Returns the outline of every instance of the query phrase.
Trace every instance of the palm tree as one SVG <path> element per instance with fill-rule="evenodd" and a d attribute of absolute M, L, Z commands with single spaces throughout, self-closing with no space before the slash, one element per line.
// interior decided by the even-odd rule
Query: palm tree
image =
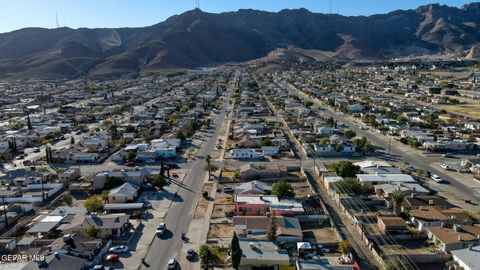
<path fill-rule="evenodd" d="M 402 193 L 400 189 L 396 189 L 392 194 L 392 198 L 394 207 L 395 214 L 398 216 L 400 214 L 401 210 L 401 206 L 405 198 L 405 196 L 403 192 Z"/>

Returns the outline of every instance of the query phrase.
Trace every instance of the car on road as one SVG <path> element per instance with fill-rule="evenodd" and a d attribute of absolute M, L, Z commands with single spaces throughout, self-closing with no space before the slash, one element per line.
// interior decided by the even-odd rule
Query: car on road
<path fill-rule="evenodd" d="M 115 254 L 108 254 L 105 259 L 106 261 L 113 262 L 119 261 L 119 255 Z"/>
<path fill-rule="evenodd" d="M 234 189 L 231 187 L 224 187 L 223 190 L 224 193 L 234 193 Z"/>
<path fill-rule="evenodd" d="M 441 168 L 447 170 L 451 170 L 451 167 L 447 164 L 444 163 L 440 165 Z"/>
<path fill-rule="evenodd" d="M 133 162 L 126 162 L 124 165 L 128 167 L 134 167 L 135 165 L 135 163 Z"/>
<path fill-rule="evenodd" d="M 169 260 L 167 264 L 167 268 L 170 269 L 175 269 L 177 265 L 177 261 L 173 258 Z"/>
<path fill-rule="evenodd" d="M 359 157 L 362 155 L 358 152 L 355 152 L 350 155 L 353 157 Z"/>
<path fill-rule="evenodd" d="M 162 223 L 159 224 L 156 230 L 156 234 L 159 236 L 163 235 L 166 229 L 166 224 L 162 222 Z"/>
<path fill-rule="evenodd" d="M 439 176 L 435 174 L 432 174 L 431 177 L 431 179 L 438 183 L 442 183 L 444 180 Z"/>
<path fill-rule="evenodd" d="M 361 126 L 360 129 L 363 130 L 368 130 L 368 127 Z"/>
<path fill-rule="evenodd" d="M 186 254 L 186 259 L 190 261 L 194 259 L 196 254 L 195 250 L 191 249 L 189 249 Z"/>
<path fill-rule="evenodd" d="M 109 251 L 109 253 L 115 253 L 113 254 L 123 253 L 127 253 L 129 251 L 127 246 L 121 245 L 117 246 L 115 246 L 110 248 Z"/>
<path fill-rule="evenodd" d="M 38 148 L 34 148 L 33 151 L 35 153 L 39 153 L 40 151 L 40 149 Z"/>
<path fill-rule="evenodd" d="M 453 158 L 454 157 L 452 153 L 446 153 L 442 155 L 444 158 Z"/>
<path fill-rule="evenodd" d="M 414 172 L 418 171 L 417 170 L 414 166 L 410 165 L 408 165 L 404 168 L 407 170 Z"/>
<path fill-rule="evenodd" d="M 180 176 L 175 172 L 172 172 L 171 176 L 172 174 L 172 177 L 177 178 Z"/>

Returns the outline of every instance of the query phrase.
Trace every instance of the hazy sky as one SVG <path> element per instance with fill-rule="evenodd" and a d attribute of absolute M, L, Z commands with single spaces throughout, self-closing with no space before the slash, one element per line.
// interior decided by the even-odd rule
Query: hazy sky
<path fill-rule="evenodd" d="M 85 27 L 120 27 L 127 26 L 134 27 L 151 25 L 162 21 L 171 16 L 194 8 L 196 0 L 55 0 L 6 0 L 1 2 L 0 11 L 0 33 L 33 26 L 37 27 L 54 28 L 56 24 L 56 13 L 60 26 L 67 26 L 72 28 Z M 237 10 L 243 8 L 248 8 L 271 11 L 277 11 L 287 8 L 298 8 L 303 7 L 315 12 L 329 13 L 331 1 L 331 11 L 345 15 L 367 15 L 387 12 L 398 9 L 412 9 L 418 6 L 434 2 L 459 7 L 464 4 L 473 1 L 453 0 L 426 0 L 303 0 L 201 0 L 200 6 L 203 11 L 216 13 L 226 11 Z"/>

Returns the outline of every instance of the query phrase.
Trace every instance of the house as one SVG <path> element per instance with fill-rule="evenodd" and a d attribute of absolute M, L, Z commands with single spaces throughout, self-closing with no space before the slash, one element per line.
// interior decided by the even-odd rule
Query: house
<path fill-rule="evenodd" d="M 57 254 L 52 254 L 45 256 L 43 261 L 39 262 L 35 262 L 31 261 L 21 269 L 24 270 L 36 270 L 40 269 L 53 270 L 76 269 L 81 270 L 91 269 L 92 266 L 87 259 L 78 256 L 70 255 L 67 253 L 55 253 Z"/>
<path fill-rule="evenodd" d="M 114 237 L 119 237 L 123 235 L 126 231 L 128 224 L 129 215 L 123 213 L 115 214 L 97 215 L 96 213 L 92 213 L 86 216 L 85 217 L 82 223 L 81 223 L 72 230 L 74 232 L 78 232 L 86 234 L 86 230 L 92 226 L 97 230 L 97 235 L 103 238 Z"/>
<path fill-rule="evenodd" d="M 97 190 L 99 189 L 103 189 L 107 177 L 114 177 L 119 178 L 126 182 L 133 184 L 140 187 L 142 184 L 145 177 L 144 172 L 139 170 L 134 170 L 130 171 L 120 170 L 122 171 L 101 172 L 96 174 L 93 178 L 93 188 Z"/>
<path fill-rule="evenodd" d="M 336 183 L 342 181 L 343 179 L 343 177 L 337 176 L 325 176 L 324 178 L 323 176 L 323 181 L 324 185 L 327 190 L 334 189 L 335 189 L 336 185 Z"/>
<path fill-rule="evenodd" d="M 263 156 L 269 156 L 274 157 L 272 156 L 277 156 L 279 152 L 279 148 L 275 146 L 263 146 L 262 149 Z"/>
<path fill-rule="evenodd" d="M 283 165 L 275 165 L 271 164 L 265 165 L 260 165 L 249 163 L 241 166 L 239 170 L 240 174 L 240 178 L 243 180 L 250 180 L 266 178 L 275 178 L 284 177 L 288 175 L 288 170 L 287 166 Z"/>
<path fill-rule="evenodd" d="M 452 250 L 451 252 L 453 260 L 463 269 L 466 270 L 479 270 L 480 268 L 480 246 L 470 246 L 472 247 L 464 248 L 465 249 Z"/>
<path fill-rule="evenodd" d="M 420 231 L 424 231 L 428 228 L 435 227 L 440 227 L 445 225 L 458 224 L 465 224 L 469 225 L 473 223 L 472 219 L 461 209 L 457 208 L 445 209 L 440 209 L 433 206 L 429 206 L 425 207 L 420 207 L 419 209 L 411 210 L 410 213 L 410 219 Z"/>
<path fill-rule="evenodd" d="M 428 232 L 427 232 L 429 239 L 433 241 L 442 251 L 446 252 L 450 252 L 450 251 L 468 248 L 470 246 L 476 246 L 480 245 L 480 226 L 454 225 L 453 228 L 443 227 L 436 227 L 428 228 Z"/>
<path fill-rule="evenodd" d="M 352 270 L 357 269 L 352 265 L 341 264 L 338 259 L 339 258 L 331 258 L 321 256 L 323 257 L 320 259 L 301 260 L 297 260 L 296 263 L 297 270 Z"/>
<path fill-rule="evenodd" d="M 240 240 L 239 243 L 242 251 L 242 255 L 240 263 L 240 266 L 252 267 L 273 268 L 278 269 L 282 266 L 290 266 L 290 259 L 289 254 L 287 250 L 279 248 L 274 242 L 268 241 L 260 241 Z"/>
<path fill-rule="evenodd" d="M 61 237 L 56 239 L 49 245 L 52 252 L 57 252 L 61 253 L 67 250 L 72 254 L 79 255 L 83 256 L 87 258 L 92 259 L 98 254 L 103 245 L 102 240 L 100 239 L 77 233 L 78 234 L 66 234 Z"/>
<path fill-rule="evenodd" d="M 239 159 L 256 159 L 260 158 L 261 155 L 253 149 L 249 148 L 243 148 L 245 149 L 236 148 L 238 149 L 234 149 L 230 150 L 230 156 L 231 154 L 232 158 Z"/>
<path fill-rule="evenodd" d="M 356 174 L 357 178 L 364 186 L 373 188 L 374 185 L 382 184 L 395 183 L 416 183 L 416 180 L 413 179 L 412 176 L 405 174 Z"/>
<path fill-rule="evenodd" d="M 367 160 L 363 161 L 354 163 L 353 164 L 360 167 L 360 171 L 364 174 L 400 174 L 402 173 L 400 169 L 392 166 L 392 165 L 387 162 L 379 160 Z"/>
<path fill-rule="evenodd" d="M 326 136 L 330 136 L 334 134 L 339 133 L 339 129 L 331 127 L 322 126 L 320 127 L 316 127 L 315 130 L 319 135 Z"/>
<path fill-rule="evenodd" d="M 233 223 L 234 229 L 240 240 L 259 240 L 261 239 L 266 240 L 270 227 L 270 222 L 273 217 L 261 216 L 235 216 L 233 219 Z M 276 241 L 287 243 L 294 243 L 302 241 L 303 234 L 298 219 L 293 217 L 289 217 L 275 216 L 277 228 L 276 235 Z"/>
<path fill-rule="evenodd" d="M 389 198 L 395 191 L 401 191 L 404 195 L 409 196 L 413 194 L 427 195 L 431 192 L 419 184 L 415 183 L 387 183 L 389 184 L 385 184 L 375 185 L 373 186 L 376 193 L 381 196 L 385 198 Z"/>
<path fill-rule="evenodd" d="M 245 183 L 239 185 L 239 186 L 235 187 L 234 192 L 236 194 L 261 194 L 265 195 L 270 193 L 271 191 L 271 187 L 265 183 L 260 181 L 255 180 Z"/>
<path fill-rule="evenodd" d="M 108 202 L 111 203 L 124 203 L 130 201 L 134 201 L 138 194 L 139 187 L 134 184 L 129 183 L 127 182 L 111 190 L 110 191 L 108 195 Z"/>
<path fill-rule="evenodd" d="M 434 206 L 437 208 L 445 209 L 453 207 L 452 206 L 445 198 L 433 195 L 423 195 L 411 194 L 410 196 L 406 197 L 405 198 L 403 203 L 402 204 L 402 210 L 405 209 L 407 210 L 418 209 L 421 207 L 430 206 Z"/>
<path fill-rule="evenodd" d="M 12 252 L 16 249 L 17 245 L 17 243 L 16 238 L 0 238 L 0 253 L 3 254 L 8 254 Z"/>
<path fill-rule="evenodd" d="M 240 194 L 235 196 L 235 210 L 237 215 L 246 216 L 256 216 L 265 215 L 269 213 L 277 215 L 289 216 L 300 215 L 304 213 L 304 210 L 302 204 L 294 200 L 289 199 L 279 200 L 277 196 L 273 195 Z"/>
<path fill-rule="evenodd" d="M 380 216 L 378 219 L 377 224 L 383 233 L 398 232 L 403 232 L 407 230 L 406 222 L 401 218 L 399 217 L 395 217 Z"/>
<path fill-rule="evenodd" d="M 76 180 L 77 179 L 80 177 L 80 170 L 77 168 L 71 168 L 59 174 L 59 179 L 64 183 L 65 183 Z"/>

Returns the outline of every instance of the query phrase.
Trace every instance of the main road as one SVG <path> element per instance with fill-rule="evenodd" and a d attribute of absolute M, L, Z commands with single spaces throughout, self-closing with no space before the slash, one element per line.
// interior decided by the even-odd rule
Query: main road
<path fill-rule="evenodd" d="M 215 150 L 215 146 L 220 132 L 221 125 L 225 118 L 225 108 L 227 108 L 232 92 L 232 88 L 228 88 L 226 96 L 220 109 L 220 113 L 215 116 L 212 127 L 214 127 L 207 136 L 199 147 L 195 160 L 186 165 L 187 170 L 187 174 L 179 188 L 176 196 L 165 217 L 164 221 L 168 230 L 164 236 L 155 238 L 149 249 L 140 269 L 167 269 L 167 263 L 170 258 L 176 258 L 178 262 L 177 256 L 182 246 L 183 242 L 181 238 L 181 234 L 188 231 L 195 208 L 196 199 L 201 192 L 202 184 L 206 174 L 204 170 L 205 162 L 204 158 Z"/>

